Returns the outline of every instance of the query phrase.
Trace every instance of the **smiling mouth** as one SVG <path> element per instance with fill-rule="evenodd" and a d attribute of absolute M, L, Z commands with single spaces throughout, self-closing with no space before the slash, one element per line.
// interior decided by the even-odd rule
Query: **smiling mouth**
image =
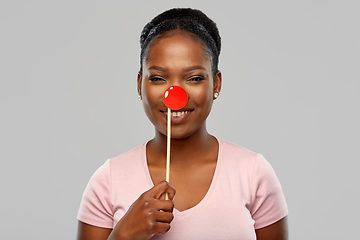
<path fill-rule="evenodd" d="M 195 110 L 181 110 L 183 111 L 179 110 L 181 111 L 171 111 L 171 117 L 174 118 L 181 117 Z M 161 110 L 161 112 L 167 115 L 167 111 L 165 111 Z"/>

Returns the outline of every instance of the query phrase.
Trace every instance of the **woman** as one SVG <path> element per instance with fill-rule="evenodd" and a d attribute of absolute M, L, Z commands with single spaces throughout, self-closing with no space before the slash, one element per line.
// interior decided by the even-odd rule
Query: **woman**
<path fill-rule="evenodd" d="M 213 101 L 218 97 L 221 89 L 222 76 L 218 68 L 218 61 L 221 45 L 219 33 L 215 23 L 200 11 L 191 9 L 171 9 L 159 15 L 145 26 L 141 35 L 141 67 L 137 77 L 139 99 L 142 99 L 145 112 L 155 128 L 155 137 L 139 147 L 119 156 L 109 160 L 95 172 L 84 193 L 78 216 L 79 222 L 78 239 L 198 239 L 243 239 L 278 240 L 287 239 L 287 230 L 286 221 L 287 209 L 280 185 L 271 167 L 262 156 L 213 136 L 206 131 L 206 120 L 211 110 Z M 171 85 L 178 85 L 186 90 L 189 98 L 186 106 L 172 114 L 171 170 L 170 183 L 165 182 L 166 142 L 166 127 L 167 113 L 162 98 L 164 91 Z M 167 193 L 170 200 L 164 200 Z"/>

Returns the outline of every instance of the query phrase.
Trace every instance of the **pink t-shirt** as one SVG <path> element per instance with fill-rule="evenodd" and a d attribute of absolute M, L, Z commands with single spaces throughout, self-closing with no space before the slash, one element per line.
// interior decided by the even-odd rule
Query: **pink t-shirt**
<path fill-rule="evenodd" d="M 202 201 L 192 208 L 181 212 L 174 209 L 174 219 L 171 224 L 171 228 L 165 235 L 155 236 L 151 239 L 170 239 L 175 240 L 194 239 L 198 240 L 205 239 L 256 239 L 255 229 L 267 226 L 279 220 L 287 215 L 287 207 L 280 184 L 270 164 L 259 154 L 217 138 L 219 145 L 218 160 L 211 186 Z M 99 227 L 113 228 L 122 217 L 133 202 L 144 192 L 154 186 L 147 166 L 146 153 L 146 142 L 144 144 L 124 154 L 108 160 L 94 173 L 87 186 L 84 193 L 78 215 L 80 221 Z"/>

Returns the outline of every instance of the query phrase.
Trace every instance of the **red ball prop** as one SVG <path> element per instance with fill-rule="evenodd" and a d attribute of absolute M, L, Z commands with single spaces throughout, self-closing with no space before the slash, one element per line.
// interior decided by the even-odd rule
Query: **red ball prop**
<path fill-rule="evenodd" d="M 185 90 L 179 86 L 171 86 L 164 92 L 163 99 L 163 100 L 166 106 L 172 110 L 178 110 L 182 108 L 186 105 L 188 100 L 188 96 Z"/>

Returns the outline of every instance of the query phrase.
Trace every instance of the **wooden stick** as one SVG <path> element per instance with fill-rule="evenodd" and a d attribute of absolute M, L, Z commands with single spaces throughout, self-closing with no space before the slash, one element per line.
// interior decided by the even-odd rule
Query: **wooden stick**
<path fill-rule="evenodd" d="M 169 182 L 170 176 L 170 155 L 171 137 L 171 110 L 169 107 L 168 109 L 167 116 L 168 114 L 167 121 L 167 151 L 166 168 L 166 181 Z M 166 193 L 166 200 L 168 200 L 168 193 Z"/>

